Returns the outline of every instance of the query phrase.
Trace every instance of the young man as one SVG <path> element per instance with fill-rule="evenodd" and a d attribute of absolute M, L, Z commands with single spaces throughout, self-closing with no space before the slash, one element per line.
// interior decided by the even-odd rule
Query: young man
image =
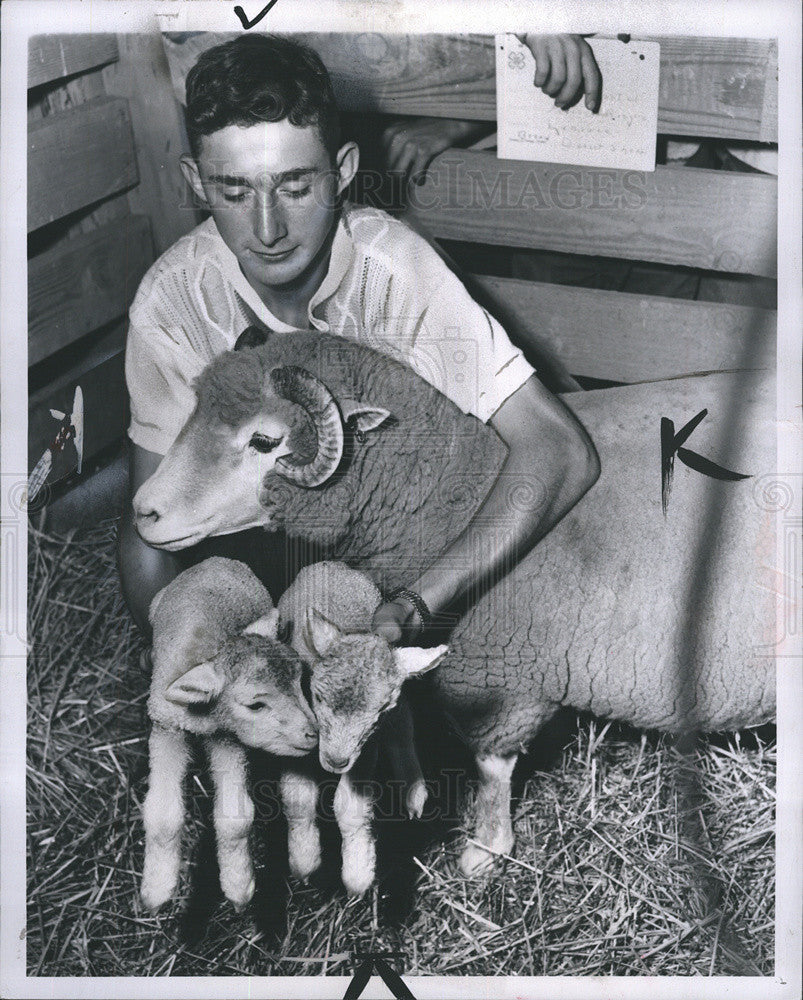
<path fill-rule="evenodd" d="M 464 410 L 491 424 L 510 449 L 503 473 L 535 481 L 543 502 L 536 508 L 511 509 L 502 480 L 493 487 L 473 525 L 404 594 L 379 607 L 374 628 L 393 642 L 413 640 L 429 614 L 436 614 L 491 574 L 500 573 L 527 552 L 589 488 L 599 472 L 595 450 L 577 420 L 542 385 L 496 321 L 480 308 L 427 242 L 384 212 L 347 205 L 342 198 L 357 170 L 359 153 L 355 143 L 340 141 L 338 115 L 328 75 L 315 53 L 289 40 L 263 35 L 243 35 L 202 55 L 187 77 L 187 120 L 192 156 L 182 159 L 183 174 L 212 216 L 173 246 L 149 269 L 132 306 L 125 370 L 131 399 L 131 495 L 155 470 L 195 404 L 191 381 L 217 353 L 230 349 L 253 317 L 276 334 L 304 328 L 355 339 L 408 364 Z M 134 532 L 129 508 L 121 529 L 120 570 L 123 589 L 136 621 L 147 631 L 147 610 L 154 594 L 188 562 L 208 554 L 207 546 L 183 553 L 183 560 L 149 547 Z M 253 553 L 253 538 L 237 551 L 238 538 L 228 537 L 228 553 Z"/>

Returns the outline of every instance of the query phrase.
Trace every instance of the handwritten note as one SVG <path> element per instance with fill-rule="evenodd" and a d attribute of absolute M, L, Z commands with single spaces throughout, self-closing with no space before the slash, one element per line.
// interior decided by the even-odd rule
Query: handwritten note
<path fill-rule="evenodd" d="M 655 42 L 624 42 L 614 39 L 589 39 L 602 75 L 602 98 L 598 113 L 593 113 L 586 108 L 582 99 L 567 111 L 556 108 L 553 99 L 534 86 L 535 60 L 529 49 L 511 33 L 496 37 L 498 155 L 502 158 L 648 171 L 655 170 L 660 44 Z"/>

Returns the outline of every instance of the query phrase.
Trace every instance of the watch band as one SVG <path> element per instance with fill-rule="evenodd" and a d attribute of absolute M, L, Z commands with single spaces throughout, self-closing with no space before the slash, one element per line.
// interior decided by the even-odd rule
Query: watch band
<path fill-rule="evenodd" d="M 419 617 L 422 629 L 427 629 L 432 623 L 432 615 L 428 607 L 422 597 L 412 590 L 405 588 L 397 588 L 387 599 L 389 603 L 401 598 L 412 604 Z"/>

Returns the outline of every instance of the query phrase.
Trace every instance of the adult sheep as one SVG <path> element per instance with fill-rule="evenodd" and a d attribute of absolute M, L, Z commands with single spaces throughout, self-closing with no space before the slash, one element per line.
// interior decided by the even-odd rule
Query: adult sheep
<path fill-rule="evenodd" d="M 570 404 L 596 444 L 603 471 L 597 484 L 513 570 L 471 602 L 449 639 L 451 650 L 433 674 L 435 694 L 476 754 L 479 776 L 475 839 L 493 852 L 508 852 L 514 843 L 509 812 L 510 777 L 518 753 L 562 704 L 657 730 L 726 730 L 764 723 L 774 715 L 773 606 L 769 572 L 774 557 L 772 516 L 755 501 L 754 479 L 738 482 L 711 479 L 689 452 L 755 478 L 773 472 L 775 453 L 770 377 L 721 374 L 572 395 Z M 196 381 L 197 407 L 153 477 L 140 488 L 134 500 L 137 529 L 147 542 L 169 550 L 184 548 L 209 534 L 260 524 L 327 545 L 330 557 L 363 569 L 385 590 L 410 583 L 465 527 L 501 470 L 505 448 L 492 430 L 458 409 L 400 363 L 347 340 L 302 333 L 271 336 L 262 346 L 218 356 Z M 536 469 L 531 477 L 510 479 L 510 504 L 542 502 Z M 488 863 L 488 851 L 469 845 L 461 858 L 464 870 L 472 873 Z M 674 469 L 674 487 L 665 515 L 662 511 L 661 468 L 668 488 L 675 450 L 688 445 Z M 668 434 L 667 418 L 680 428 L 707 408 L 688 442 Z"/>

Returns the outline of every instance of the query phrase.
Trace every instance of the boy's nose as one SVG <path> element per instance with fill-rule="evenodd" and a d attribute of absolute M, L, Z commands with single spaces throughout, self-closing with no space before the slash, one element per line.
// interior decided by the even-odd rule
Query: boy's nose
<path fill-rule="evenodd" d="M 257 205 L 256 234 L 263 246 L 270 248 L 284 238 L 287 234 L 287 229 L 282 211 L 276 203 L 266 200 Z"/>

